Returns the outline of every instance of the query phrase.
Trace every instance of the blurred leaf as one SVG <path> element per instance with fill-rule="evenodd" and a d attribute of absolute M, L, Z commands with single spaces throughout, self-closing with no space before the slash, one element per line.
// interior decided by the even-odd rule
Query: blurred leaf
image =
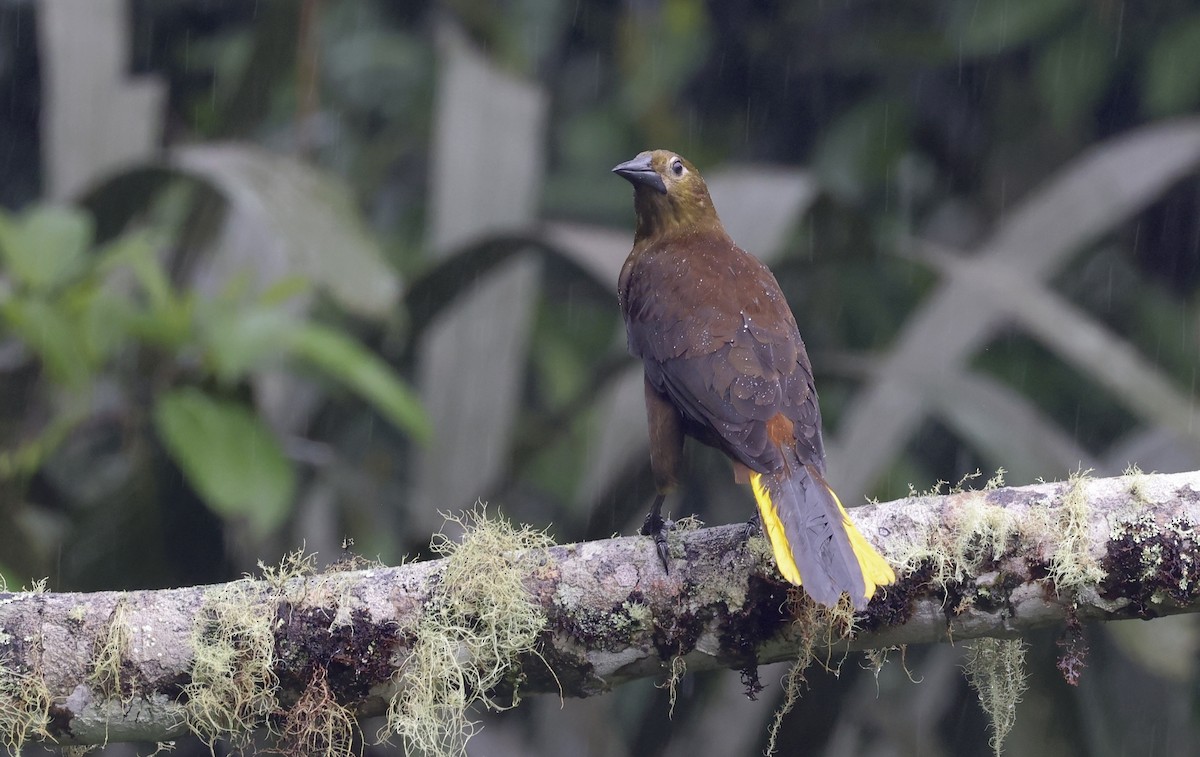
<path fill-rule="evenodd" d="M 154 406 L 154 423 L 164 445 L 201 498 L 221 517 L 246 520 L 259 536 L 268 534 L 279 526 L 290 512 L 296 477 L 277 440 L 255 415 L 242 405 L 213 397 L 195 388 L 182 388 L 161 395 Z"/>
<path fill-rule="evenodd" d="M 1045 46 L 1038 56 L 1035 77 L 1036 85 L 1055 125 L 1064 130 L 1089 118 L 1106 90 L 1116 64 L 1111 37 L 1093 23 L 1086 22 L 1072 26 L 1062 35 Z"/>
<path fill-rule="evenodd" d="M 70 208 L 51 205 L 40 205 L 20 216 L 14 217 L 0 210 L 0 251 L 8 270 L 15 279 L 31 289 L 48 290 L 60 285 L 80 267 L 92 236 L 92 222 L 86 213 Z"/>
<path fill-rule="evenodd" d="M 703 64 L 711 46 L 713 34 L 707 9 L 699 0 L 665 0 L 658 13 L 643 12 L 648 10 L 629 5 L 620 38 L 621 66 L 628 72 L 642 74 L 624 77 L 623 99 L 631 112 L 638 114 L 648 123 L 651 133 L 674 134 L 680 129 L 676 103 L 687 82 Z"/>
<path fill-rule="evenodd" d="M 190 340 L 193 335 L 193 322 L 194 298 L 188 297 L 179 299 L 173 299 L 156 309 L 150 310 L 135 309 L 127 312 L 127 328 L 130 334 L 150 343 L 169 348 L 179 348 Z"/>
<path fill-rule="evenodd" d="M 261 293 L 260 298 L 261 303 L 265 305 L 279 305 L 294 297 L 307 293 L 311 288 L 309 280 L 301 276 L 288 276 L 278 280 Z"/>
<path fill-rule="evenodd" d="M 127 297 L 115 294 L 98 287 L 92 287 L 78 296 L 79 330 L 88 355 L 99 365 L 131 336 L 130 327 L 136 316 L 136 307 Z"/>
<path fill-rule="evenodd" d="M 516 256 L 534 254 L 557 266 L 561 266 L 578 295 L 610 300 L 615 296 L 610 281 L 599 281 L 596 265 L 578 254 L 578 250 L 566 251 L 566 245 L 577 238 L 563 235 L 568 226 L 560 224 L 547 226 L 544 234 L 495 234 L 466 246 L 433 266 L 413 281 L 404 295 L 404 302 L 412 328 L 409 334 L 409 345 L 406 351 L 411 352 L 427 330 L 480 280 Z"/>
<path fill-rule="evenodd" d="M 328 58 L 322 64 L 322 75 L 336 91 L 335 96 L 355 107 L 379 113 L 390 120 L 409 116 L 404 111 L 415 107 L 416 94 L 424 90 L 431 78 L 432 60 L 430 46 L 417 35 L 389 29 L 382 26 L 363 26 L 356 22 L 355 27 L 330 45 Z M 356 11 L 360 16 L 364 9 Z"/>
<path fill-rule="evenodd" d="M 1183 113 L 1200 103 L 1200 14 L 1195 14 L 1183 21 L 1166 27 L 1150 51 L 1143 74 L 1144 98 L 1147 114 L 1154 116 L 1162 116 Z"/>
<path fill-rule="evenodd" d="M 817 198 L 822 186 L 814 172 L 787 167 L 760 165 L 726 165 L 708 174 L 707 182 L 714 204 L 727 231 L 745 249 L 769 263 L 779 257 L 787 246 L 787 235 L 792 232 Z M 907 111 L 884 108 L 880 119 L 883 129 L 880 135 L 879 176 L 886 175 L 889 165 L 908 147 L 907 130 Z M 616 263 L 623 262 L 629 243 L 627 238 L 625 248 Z M 606 281 L 615 281 L 619 271 L 618 267 Z"/>
<path fill-rule="evenodd" d="M 117 238 L 104 246 L 97 254 L 99 274 L 108 275 L 121 268 L 127 268 L 132 272 L 147 298 L 152 309 L 166 307 L 175 297 L 166 271 L 157 254 L 156 246 L 148 234 L 129 234 Z"/>
<path fill-rule="evenodd" d="M 1080 0 L 990 0 L 983 2 L 964 2 L 955 4 L 956 15 L 948 32 L 950 44 L 954 45 L 965 55 L 991 55 L 1028 43 L 1053 31 L 1080 5 Z"/>
<path fill-rule="evenodd" d="M 40 298 L 32 297 L 8 300 L 0 310 L 9 327 L 39 356 L 50 375 L 57 381 L 77 387 L 87 381 L 91 374 L 87 348 L 81 331 L 60 305 Z"/>
<path fill-rule="evenodd" d="M 210 266 L 211 276 L 222 281 L 247 270 L 255 275 L 255 283 L 265 289 L 283 276 L 300 274 L 330 294 L 342 307 L 357 314 L 379 318 L 390 312 L 399 296 L 399 282 L 393 270 L 385 264 L 379 245 L 366 228 L 349 190 L 339 179 L 288 157 L 278 156 L 258 148 L 239 145 L 213 144 L 180 148 L 172 153 L 171 162 L 186 174 L 199 177 L 216 188 L 228 204 L 225 243 Z"/>
<path fill-rule="evenodd" d="M 876 97 L 860 103 L 839 117 L 826 132 L 815 150 L 814 163 L 815 170 L 826 187 L 844 199 L 860 201 L 866 192 L 888 177 L 892 167 L 902 154 L 910 148 L 910 108 L 904 103 Z"/>
<path fill-rule="evenodd" d="M 311 363 L 327 374 L 340 381 L 368 401 L 394 425 L 421 441 L 429 439 L 432 433 L 432 426 L 418 399 L 408 386 L 397 377 L 390 367 L 362 346 L 342 333 L 327 327 L 311 324 L 293 329 L 287 344 L 292 354 Z"/>
<path fill-rule="evenodd" d="M 238 381 L 250 370 L 285 352 L 291 337 L 302 325 L 293 315 L 282 309 L 257 307 L 230 310 L 228 304 L 217 301 L 203 309 L 200 326 L 213 368 L 219 381 L 228 384 Z"/>
<path fill-rule="evenodd" d="M 58 413 L 49 419 L 48 423 L 38 430 L 32 438 L 22 439 L 11 448 L 0 451 L 0 479 L 7 479 L 32 476 L 44 465 L 48 456 L 76 429 L 77 425 L 84 421 L 90 411 L 89 402 L 68 400 Z"/>

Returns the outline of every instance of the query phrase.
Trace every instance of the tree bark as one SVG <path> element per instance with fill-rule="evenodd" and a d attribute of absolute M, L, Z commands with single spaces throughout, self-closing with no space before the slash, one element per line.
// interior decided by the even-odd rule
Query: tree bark
<path fill-rule="evenodd" d="M 844 614 L 820 612 L 778 578 L 765 542 L 742 525 L 690 529 L 680 525 L 671 534 L 672 569 L 665 573 L 648 538 L 630 537 L 518 551 L 479 567 L 480 571 L 516 570 L 538 622 L 535 651 L 518 654 L 498 690 L 590 696 L 632 679 L 666 675 L 681 659 L 689 672 L 724 667 L 743 670 L 752 683 L 756 664 L 796 657 L 800 651 L 876 648 L 982 637 L 1015 637 L 1042 626 L 1191 612 L 1200 607 L 1200 552 L 1195 525 L 1200 519 L 1200 472 L 1169 475 L 1134 475 L 911 498 L 852 510 L 860 529 L 898 569 L 899 581 L 879 593 L 847 634 Z M 422 622 L 453 588 L 443 580 L 452 561 L 475 559 L 458 552 L 449 558 L 391 568 L 376 567 L 171 590 L 81 594 L 0 593 L 0 744 L 32 737 L 86 745 L 121 740 L 160 741 L 177 737 L 191 726 L 203 735 L 266 723 L 280 730 L 287 716 L 318 683 L 329 699 L 359 717 L 383 713 L 394 696 L 414 684 L 404 676 L 415 645 L 425 643 Z M 210 685 L 218 698 L 230 675 L 262 674 L 253 702 L 237 702 L 239 717 L 206 730 L 195 709 Z M 474 604 L 448 625 L 478 630 L 484 610 Z M 225 643 L 226 661 L 212 662 L 216 642 Z"/>

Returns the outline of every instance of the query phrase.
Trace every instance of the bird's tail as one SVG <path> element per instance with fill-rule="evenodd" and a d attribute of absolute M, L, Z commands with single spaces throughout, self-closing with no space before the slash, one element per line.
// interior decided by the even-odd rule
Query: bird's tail
<path fill-rule="evenodd" d="M 764 527 L 771 543 L 778 568 L 785 579 L 796 585 L 802 585 L 814 600 L 826 606 L 834 606 L 844 591 L 849 594 L 856 609 L 863 610 L 877 587 L 895 582 L 895 574 L 886 561 L 855 527 L 837 496 L 816 470 L 793 457 L 783 471 L 772 474 L 751 473 L 750 479 Z"/>

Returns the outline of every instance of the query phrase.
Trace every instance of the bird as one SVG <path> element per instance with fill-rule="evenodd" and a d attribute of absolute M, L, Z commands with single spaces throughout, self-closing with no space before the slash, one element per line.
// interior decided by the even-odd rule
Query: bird
<path fill-rule="evenodd" d="M 749 483 L 780 574 L 822 606 L 835 607 L 845 592 L 856 610 L 863 610 L 878 588 L 895 582 L 894 570 L 855 526 L 827 480 L 820 410 L 810 361 L 793 314 L 771 270 L 757 258 L 740 248 L 723 228 L 703 178 L 692 163 L 674 152 L 662 149 L 643 152 L 611 169 L 634 186 L 635 224 L 634 243 L 619 275 L 618 295 L 630 353 L 642 361 L 651 464 L 657 494 L 640 532 L 654 537 L 660 561 L 670 570 L 662 507 L 665 497 L 680 485 L 685 435 L 723 452 L 732 460 L 736 482 Z"/>

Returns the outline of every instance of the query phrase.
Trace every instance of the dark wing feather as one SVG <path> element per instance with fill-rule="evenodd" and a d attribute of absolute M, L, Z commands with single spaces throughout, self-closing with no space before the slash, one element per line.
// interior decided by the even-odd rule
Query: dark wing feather
<path fill-rule="evenodd" d="M 643 358 L 647 379 L 677 407 L 689 434 L 720 449 L 752 469 L 763 473 L 779 470 L 784 463 L 777 446 L 768 439 L 767 421 L 781 413 L 792 422 L 800 461 L 824 471 L 824 453 L 820 435 L 820 418 L 809 361 L 793 316 L 774 277 L 767 267 L 724 237 L 692 237 L 664 243 L 630 256 L 619 287 L 631 353 Z"/>

